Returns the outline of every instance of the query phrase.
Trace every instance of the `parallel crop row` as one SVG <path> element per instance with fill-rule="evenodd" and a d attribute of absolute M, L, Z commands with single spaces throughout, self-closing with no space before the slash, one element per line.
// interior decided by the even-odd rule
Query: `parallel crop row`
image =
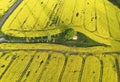
<path fill-rule="evenodd" d="M 43 52 L 39 51 L 12 51 L 9 52 L 1 52 L 0 55 L 0 81 L 3 82 L 17 82 L 15 81 L 22 82 L 31 82 L 29 81 L 36 82 L 57 82 L 61 81 L 62 82 L 119 82 L 119 71 L 120 59 L 119 54 L 98 54 L 98 55 L 93 53 L 94 55 L 95 56 L 84 54 L 72 54 L 56 52 L 48 51 Z"/>

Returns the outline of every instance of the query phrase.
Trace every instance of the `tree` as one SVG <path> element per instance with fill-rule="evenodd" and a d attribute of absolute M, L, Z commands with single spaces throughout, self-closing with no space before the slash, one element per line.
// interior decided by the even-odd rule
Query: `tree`
<path fill-rule="evenodd" d="M 50 42 L 52 40 L 52 36 L 49 34 L 47 37 L 47 42 Z"/>
<path fill-rule="evenodd" d="M 71 29 L 67 29 L 65 32 L 65 38 L 68 40 L 72 40 L 73 38 L 77 33 L 74 29 L 70 28 Z"/>
<path fill-rule="evenodd" d="M 118 4 L 120 4 L 120 0 L 116 0 Z"/>

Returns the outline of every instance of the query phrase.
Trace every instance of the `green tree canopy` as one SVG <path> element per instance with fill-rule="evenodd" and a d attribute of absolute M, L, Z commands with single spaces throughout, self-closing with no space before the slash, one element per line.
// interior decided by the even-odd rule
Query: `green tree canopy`
<path fill-rule="evenodd" d="M 68 40 L 72 40 L 73 38 L 77 33 L 74 29 L 70 28 L 71 29 L 67 29 L 65 33 L 65 38 Z"/>

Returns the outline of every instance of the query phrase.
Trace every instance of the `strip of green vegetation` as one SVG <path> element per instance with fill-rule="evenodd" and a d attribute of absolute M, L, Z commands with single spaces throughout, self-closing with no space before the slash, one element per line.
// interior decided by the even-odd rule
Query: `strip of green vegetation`
<path fill-rule="evenodd" d="M 0 15 L 0 21 L 1 21 L 4 15 Z"/>
<path fill-rule="evenodd" d="M 120 7 L 120 0 L 116 0 L 116 1 L 119 5 Z"/>
<path fill-rule="evenodd" d="M 0 22 L 2 18 L 2 17 L 0 14 Z"/>
<path fill-rule="evenodd" d="M 111 2 L 115 5 L 120 8 L 120 0 L 108 0 Z"/>
<path fill-rule="evenodd" d="M 18 42 L 21 43 L 19 42 L 24 43 L 42 43 L 57 44 L 69 46 L 76 47 L 85 47 L 100 46 L 107 46 L 104 44 L 102 44 L 95 41 L 91 39 L 83 34 L 79 32 L 77 32 L 70 28 L 71 29 L 68 29 L 61 33 L 56 35 L 50 35 L 42 37 L 27 38 L 21 37 L 22 38 L 18 37 L 14 37 L 6 35 L 4 35 L 4 38 L 8 41 L 6 42 L 11 42 L 16 43 Z M 78 38 L 75 40 L 73 40 L 73 36 L 76 35 Z"/>

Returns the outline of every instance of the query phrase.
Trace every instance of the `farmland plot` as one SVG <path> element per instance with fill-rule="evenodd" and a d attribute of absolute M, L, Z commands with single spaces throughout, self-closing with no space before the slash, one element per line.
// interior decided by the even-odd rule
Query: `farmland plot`
<path fill-rule="evenodd" d="M 50 50 L 51 51 L 44 50 L 40 51 L 36 50 L 31 51 L 27 50 L 21 50 L 17 51 L 17 50 L 13 52 L 13 50 L 5 50 L 5 52 L 1 52 L 0 59 L 0 81 L 3 82 L 17 82 L 15 81 L 22 82 L 31 82 L 29 81 L 36 82 L 57 82 L 61 81 L 62 82 L 80 82 L 78 81 L 85 82 L 114 82 L 119 82 L 119 64 L 120 66 L 119 54 L 101 54 L 103 53 L 95 54 L 93 52 L 93 56 L 88 55 L 90 54 L 84 53 L 77 53 L 79 52 L 74 53 L 68 52 L 56 51 Z"/>
<path fill-rule="evenodd" d="M 29 38 L 33 38 L 53 35 L 57 36 L 65 30 L 71 28 L 78 32 L 80 32 L 97 42 L 106 44 L 111 46 L 105 46 L 83 47 L 74 47 L 76 46 L 71 47 L 58 44 L 38 43 L 24 43 L 0 43 L 0 82 L 114 82 L 120 82 L 120 25 L 120 8 L 119 8 L 107 0 L 72 0 L 68 2 L 68 0 L 22 0 L 21 2 L 1 25 L 1 32 L 6 36 L 7 34 L 9 38 L 11 36 L 13 37 L 29 39 Z M 0 12 L 1 16 L 6 14 L 4 13 L 16 2 L 12 0 L 1 0 L 0 2 Z M 3 9 L 2 7 L 1 5 L 3 5 Z M 1 4 L 4 3 L 5 5 Z"/>
<path fill-rule="evenodd" d="M 0 21 L 3 15 L 5 15 L 5 14 L 9 9 L 17 0 L 0 0 Z"/>
<path fill-rule="evenodd" d="M 110 2 L 106 0 L 80 0 L 82 1 L 77 0 L 73 0 L 70 2 L 69 2 L 66 0 L 42 0 L 35 0 L 37 1 L 29 0 L 23 0 L 21 3 L 14 11 L 9 17 L 4 24 L 1 29 L 4 34 L 15 37 L 24 37 L 28 38 L 33 37 L 39 37 L 43 36 L 54 35 L 58 34 L 62 32 L 66 29 L 68 28 L 72 28 L 79 32 L 81 32 L 92 39 L 98 42 L 103 43 L 109 45 L 111 45 L 111 40 L 119 40 L 119 35 L 120 29 L 119 31 L 120 21 L 120 17 L 119 15 L 120 9 L 114 5 Z"/>

